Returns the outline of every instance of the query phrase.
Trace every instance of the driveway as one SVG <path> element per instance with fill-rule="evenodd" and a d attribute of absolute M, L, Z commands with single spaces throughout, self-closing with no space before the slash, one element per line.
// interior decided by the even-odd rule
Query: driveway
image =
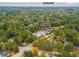
<path fill-rule="evenodd" d="M 13 57 L 22 57 L 22 56 L 25 50 L 26 51 L 30 51 L 31 49 L 32 44 L 27 45 L 22 47 L 19 47 L 19 52 L 12 56 Z"/>

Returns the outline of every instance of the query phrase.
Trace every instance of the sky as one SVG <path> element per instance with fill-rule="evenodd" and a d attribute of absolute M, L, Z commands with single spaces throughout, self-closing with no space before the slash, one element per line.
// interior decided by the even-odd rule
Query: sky
<path fill-rule="evenodd" d="M 43 4 L 43 2 L 0 2 L 0 6 L 79 6 L 79 2 L 54 2 L 54 4 Z"/>

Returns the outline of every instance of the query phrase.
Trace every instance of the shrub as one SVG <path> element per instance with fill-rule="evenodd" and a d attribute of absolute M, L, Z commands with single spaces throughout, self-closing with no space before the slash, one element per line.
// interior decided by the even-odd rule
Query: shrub
<path fill-rule="evenodd" d="M 25 51 L 24 54 L 25 57 L 33 57 L 33 56 L 31 51 Z"/>

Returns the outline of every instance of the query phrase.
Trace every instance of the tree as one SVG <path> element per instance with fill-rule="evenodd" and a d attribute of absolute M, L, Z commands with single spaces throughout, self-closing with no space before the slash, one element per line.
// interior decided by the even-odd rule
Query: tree
<path fill-rule="evenodd" d="M 32 52 L 33 56 L 37 56 L 38 52 L 38 48 L 37 47 L 33 47 L 32 50 Z"/>
<path fill-rule="evenodd" d="M 61 51 L 59 54 L 60 57 L 70 57 L 70 52 L 68 51 Z"/>
<path fill-rule="evenodd" d="M 61 36 L 65 37 L 65 34 L 63 30 L 59 28 L 57 28 L 54 30 L 54 34 L 57 36 Z"/>
<path fill-rule="evenodd" d="M 9 39 L 5 36 L 1 36 L 3 37 L 0 37 L 0 42 L 7 42 L 8 40 Z"/>
<path fill-rule="evenodd" d="M 26 44 L 28 41 L 28 43 L 32 43 L 33 41 L 37 39 L 34 35 L 29 34 L 25 40 Z"/>
<path fill-rule="evenodd" d="M 79 47 L 79 37 L 76 37 L 75 41 L 75 45 L 78 45 Z"/>
<path fill-rule="evenodd" d="M 6 42 L 4 47 L 6 51 L 7 50 L 10 51 L 11 53 L 11 51 L 15 53 L 19 51 L 18 45 L 14 42 Z"/>
<path fill-rule="evenodd" d="M 19 32 L 23 30 L 24 29 L 25 29 L 24 25 L 18 20 L 14 19 L 7 21 L 5 26 L 7 27 L 6 31 L 7 31 L 9 38 L 15 37 L 15 36 L 19 34 Z"/>
<path fill-rule="evenodd" d="M 4 30 L 0 30 L 0 42 L 7 42 L 8 40 L 7 36 L 7 32 Z"/>
<path fill-rule="evenodd" d="M 13 45 L 12 47 L 12 51 L 16 53 L 17 52 L 19 51 L 18 45 Z"/>
<path fill-rule="evenodd" d="M 18 35 L 18 36 L 15 37 L 14 42 L 15 42 L 19 45 L 21 45 L 23 42 L 23 38 L 22 37 Z"/>
<path fill-rule="evenodd" d="M 56 46 L 58 49 L 59 50 L 63 50 L 64 44 L 62 42 L 58 41 L 56 45 Z"/>
<path fill-rule="evenodd" d="M 3 42 L 0 42 L 0 50 L 3 50 Z"/>
<path fill-rule="evenodd" d="M 68 42 L 64 49 L 67 51 L 72 51 L 74 48 L 74 44 L 70 42 Z"/>
<path fill-rule="evenodd" d="M 75 38 L 74 43 L 76 46 L 79 46 L 79 33 L 78 33 L 73 37 Z"/>
<path fill-rule="evenodd" d="M 47 38 L 40 38 L 42 39 L 37 39 L 37 40 L 33 42 L 33 46 L 38 47 L 40 49 L 48 51 L 52 50 L 52 43 L 49 39 L 48 41 Z"/>
<path fill-rule="evenodd" d="M 30 26 L 27 26 L 27 28 L 30 32 L 34 32 L 38 30 L 39 26 L 39 23 L 37 22 L 33 23 L 28 25 Z"/>
<path fill-rule="evenodd" d="M 64 31 L 64 29 L 56 28 L 53 33 L 54 33 L 55 37 L 54 35 L 56 41 L 57 40 L 64 42 L 65 38 L 66 40 L 66 35 Z"/>
<path fill-rule="evenodd" d="M 77 31 L 72 29 L 64 29 L 65 34 L 66 36 L 66 40 L 72 42 L 76 41 L 75 40 L 75 38 L 74 38 L 77 33 Z"/>
<path fill-rule="evenodd" d="M 64 20 L 57 19 L 57 21 L 56 19 L 54 25 L 56 26 L 60 26 L 64 24 Z"/>

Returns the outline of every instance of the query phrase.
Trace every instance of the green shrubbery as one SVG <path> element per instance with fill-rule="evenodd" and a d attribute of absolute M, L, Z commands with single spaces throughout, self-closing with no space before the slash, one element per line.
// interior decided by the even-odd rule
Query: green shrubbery
<path fill-rule="evenodd" d="M 31 51 L 25 51 L 24 53 L 24 57 L 33 57 L 33 55 Z"/>

